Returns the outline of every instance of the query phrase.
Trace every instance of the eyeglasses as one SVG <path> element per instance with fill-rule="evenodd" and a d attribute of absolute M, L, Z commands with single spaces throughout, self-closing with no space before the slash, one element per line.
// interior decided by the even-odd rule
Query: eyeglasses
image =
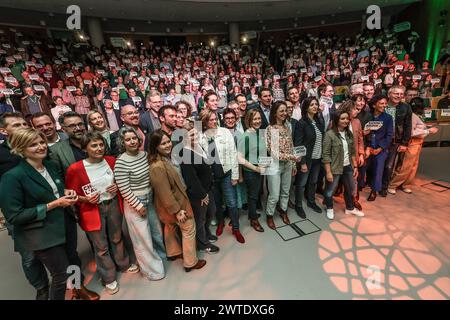
<path fill-rule="evenodd" d="M 137 111 L 133 112 L 129 112 L 121 114 L 123 115 L 130 116 L 134 115 L 138 115 L 140 113 Z"/>
<path fill-rule="evenodd" d="M 233 116 L 231 117 L 226 117 L 223 119 L 228 120 L 234 120 L 237 118 Z"/>
<path fill-rule="evenodd" d="M 74 129 L 78 127 L 79 128 L 84 128 L 85 126 L 85 124 L 81 122 L 81 123 L 67 125 L 63 127 L 65 127 L 73 130 Z"/>

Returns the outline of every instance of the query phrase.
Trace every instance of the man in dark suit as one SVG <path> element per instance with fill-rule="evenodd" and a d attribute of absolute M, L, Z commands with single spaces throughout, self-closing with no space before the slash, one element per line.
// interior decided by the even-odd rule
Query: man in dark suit
<path fill-rule="evenodd" d="M 266 129 L 269 125 L 269 116 L 273 98 L 272 95 L 271 90 L 268 88 L 263 88 L 259 91 L 258 96 L 259 103 L 249 108 L 249 109 L 253 109 L 256 108 L 261 114 L 262 121 L 261 128 L 262 129 Z"/>
<path fill-rule="evenodd" d="M 23 271 L 28 281 L 37 290 L 36 300 L 47 300 L 49 297 L 49 280 L 44 266 L 39 260 L 35 258 L 33 253 L 24 249 L 15 246 L 14 250 L 20 254 Z M 20 113 L 7 112 L 0 117 L 0 133 L 7 138 L 11 136 L 16 130 L 29 127 L 27 123 Z M 11 153 L 11 151 L 8 140 L 5 140 L 0 146 L 0 181 L 3 174 L 15 167 L 20 163 L 22 158 Z M 9 234 L 14 240 L 14 230 L 13 225 L 6 222 L 5 224 Z"/>
<path fill-rule="evenodd" d="M 161 126 L 158 115 L 159 111 L 163 104 L 162 98 L 159 92 L 153 89 L 148 95 L 146 101 L 146 109 L 148 110 L 141 114 L 139 125 L 142 129 L 144 131 L 151 133 L 161 128 Z"/>

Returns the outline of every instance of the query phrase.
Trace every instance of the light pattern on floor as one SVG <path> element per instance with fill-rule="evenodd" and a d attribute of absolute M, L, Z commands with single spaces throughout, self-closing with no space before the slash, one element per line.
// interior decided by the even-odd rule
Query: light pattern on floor
<path fill-rule="evenodd" d="M 353 295 L 353 299 L 450 299 L 450 280 L 447 262 L 442 261 L 432 253 L 427 244 L 416 239 L 413 233 L 401 229 L 382 220 L 367 218 L 346 217 L 340 220 L 334 221 L 329 225 L 329 229 L 322 232 L 319 242 L 319 256 L 323 263 L 323 268 L 339 291 Z"/>

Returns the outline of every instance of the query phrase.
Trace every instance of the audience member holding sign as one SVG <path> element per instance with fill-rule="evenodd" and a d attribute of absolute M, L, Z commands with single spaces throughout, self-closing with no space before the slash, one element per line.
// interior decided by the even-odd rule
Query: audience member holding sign
<path fill-rule="evenodd" d="M 366 136 L 366 148 L 365 152 L 368 164 L 368 170 L 372 173 L 368 180 L 371 188 L 371 192 L 368 198 L 368 201 L 373 201 L 376 199 L 377 193 L 382 190 L 382 180 L 385 164 L 392 141 L 394 132 L 393 129 L 393 121 L 391 116 L 384 111 L 387 105 L 387 96 L 377 95 L 370 102 L 371 112 L 372 116 L 370 121 L 366 124 L 365 129 L 370 130 L 370 134 Z"/>

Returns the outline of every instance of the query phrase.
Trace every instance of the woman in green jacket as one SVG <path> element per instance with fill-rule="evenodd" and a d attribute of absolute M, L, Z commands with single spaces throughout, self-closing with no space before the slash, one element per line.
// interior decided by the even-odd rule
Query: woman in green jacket
<path fill-rule="evenodd" d="M 49 162 L 45 161 L 48 147 L 45 135 L 35 129 L 27 128 L 16 131 L 10 140 L 11 152 L 24 158 L 20 164 L 3 175 L 0 184 L 0 194 L 7 195 L 1 198 L 0 206 L 8 222 L 14 225 L 14 236 L 15 246 L 32 252 L 43 264 L 49 271 L 52 277 L 52 281 L 50 289 L 50 300 L 64 300 L 66 287 L 68 260 L 65 248 L 66 239 L 65 234 L 64 208 L 75 204 L 78 198 L 73 190 L 65 190 L 63 181 L 55 167 Z"/>
<path fill-rule="evenodd" d="M 333 199 L 334 190 L 342 177 L 344 187 L 344 196 L 346 207 L 345 214 L 353 214 L 357 216 L 364 216 L 363 212 L 354 207 L 353 201 L 354 179 L 358 174 L 353 137 L 353 135 L 349 128 L 350 119 L 348 113 L 344 110 L 338 110 L 333 120 L 333 124 L 332 129 L 328 130 L 325 135 L 323 147 L 323 161 L 326 173 L 326 187 L 324 195 L 324 201 L 327 208 L 327 217 L 334 220 Z"/>

